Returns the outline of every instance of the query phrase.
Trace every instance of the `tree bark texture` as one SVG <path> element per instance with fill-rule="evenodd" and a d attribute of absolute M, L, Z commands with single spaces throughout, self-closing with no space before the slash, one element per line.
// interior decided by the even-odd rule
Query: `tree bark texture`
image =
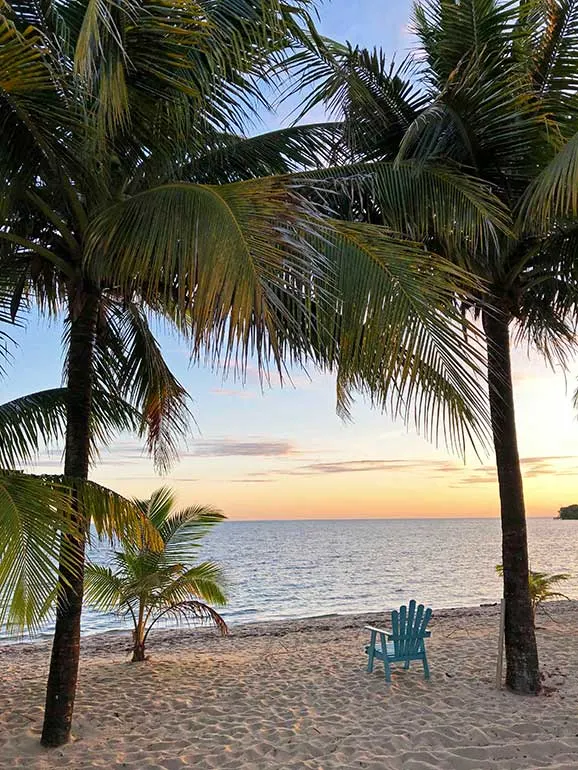
<path fill-rule="evenodd" d="M 489 397 L 501 508 L 503 574 L 504 586 L 505 612 L 506 686 L 517 693 L 536 694 L 540 691 L 539 666 L 532 607 L 529 589 L 529 569 L 524 496 L 517 442 L 512 380 L 508 314 L 497 310 L 483 310 L 483 323 L 487 344 Z"/>
<path fill-rule="evenodd" d="M 56 747 L 68 742 L 70 738 L 78 671 L 80 648 L 80 626 L 83 594 L 85 538 L 66 535 L 62 539 L 61 549 L 67 549 L 74 559 L 74 566 L 61 565 L 62 578 L 60 582 L 54 635 L 47 688 L 44 721 L 41 742 L 44 746 Z M 88 476 L 91 435 L 91 415 L 93 380 L 93 360 L 99 297 L 81 289 L 70 294 L 70 334 L 67 379 L 67 418 L 64 469 L 65 476 L 70 479 L 86 480 Z M 88 530 L 89 522 L 79 513 L 80 532 Z"/>

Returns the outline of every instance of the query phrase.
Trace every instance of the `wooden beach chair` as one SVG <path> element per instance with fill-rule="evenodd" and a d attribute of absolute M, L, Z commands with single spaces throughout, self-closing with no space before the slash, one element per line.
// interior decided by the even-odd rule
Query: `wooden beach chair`
<path fill-rule="evenodd" d="M 432 635 L 426 629 L 432 614 L 431 608 L 425 609 L 422 604 L 416 607 L 416 600 L 411 600 L 408 606 L 404 605 L 391 613 L 392 630 L 390 631 L 371 626 L 365 626 L 371 632 L 370 643 L 365 648 L 368 658 L 367 671 L 372 673 L 375 659 L 383 661 L 386 682 L 391 682 L 391 672 L 390 663 L 404 663 L 404 669 L 408 669 L 411 661 L 421 661 L 423 666 L 424 678 L 428 680 L 430 675 L 425 648 L 425 639 Z"/>

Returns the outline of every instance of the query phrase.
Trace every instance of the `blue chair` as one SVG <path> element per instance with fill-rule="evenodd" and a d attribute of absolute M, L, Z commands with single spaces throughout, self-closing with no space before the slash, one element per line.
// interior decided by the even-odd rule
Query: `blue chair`
<path fill-rule="evenodd" d="M 425 647 L 425 639 L 432 635 L 426 629 L 433 611 L 421 604 L 416 607 L 416 600 L 411 600 L 408 606 L 402 605 L 399 610 L 392 611 L 391 616 L 392 630 L 389 631 L 371 626 L 365 626 L 371 633 L 370 643 L 364 648 L 368 656 L 367 672 L 372 673 L 375 659 L 383 661 L 385 672 L 386 683 L 391 683 L 391 671 L 390 664 L 399 662 L 404 664 L 404 669 L 408 669 L 411 661 L 421 661 L 423 666 L 424 678 L 428 680 L 430 676 Z"/>

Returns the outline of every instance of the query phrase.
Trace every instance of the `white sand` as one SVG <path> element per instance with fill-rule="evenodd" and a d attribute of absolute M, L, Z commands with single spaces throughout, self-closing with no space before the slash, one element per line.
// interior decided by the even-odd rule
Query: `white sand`
<path fill-rule="evenodd" d="M 418 770 L 531 770 L 535 768 L 578 769 L 578 602 L 550 604 L 551 618 L 540 614 L 538 636 L 546 689 L 542 697 L 522 697 L 494 689 L 497 622 L 496 608 L 436 612 L 429 652 L 432 679 L 425 683 L 419 664 L 406 673 L 400 668 L 388 689 L 379 665 L 371 676 L 365 673 L 364 624 L 377 616 L 327 618 L 239 627 L 225 640 L 203 631 L 160 631 L 151 637 L 150 660 L 143 664 L 127 663 L 127 637 L 109 634 L 84 640 L 73 742 L 60 750 L 44 750 L 38 746 L 49 648 L 44 643 L 0 648 L 0 768 L 75 768 L 127 768 L 138 770 L 193 768 L 227 770 L 295 769 Z"/>

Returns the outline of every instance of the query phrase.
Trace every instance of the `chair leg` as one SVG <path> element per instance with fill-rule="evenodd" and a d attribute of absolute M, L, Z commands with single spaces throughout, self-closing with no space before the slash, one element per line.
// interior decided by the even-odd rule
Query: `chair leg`
<path fill-rule="evenodd" d="M 424 679 L 429 680 L 430 678 L 430 672 L 428 662 L 425 653 L 424 654 L 423 661 Z"/>
<path fill-rule="evenodd" d="M 404 665 L 404 669 L 407 670 L 410 668 L 410 661 L 409 659 L 405 661 Z"/>
<path fill-rule="evenodd" d="M 381 646 L 384 665 L 385 679 L 387 683 L 391 683 L 391 670 L 387 656 L 387 646 L 386 639 L 384 634 L 380 634 Z"/>
<path fill-rule="evenodd" d="M 369 648 L 368 653 L 368 659 L 367 672 L 370 673 L 373 671 L 374 659 L 375 655 L 376 633 L 375 631 L 371 631 L 371 636 Z"/>
<path fill-rule="evenodd" d="M 387 684 L 391 683 L 391 668 L 388 661 L 386 656 L 384 656 L 384 661 L 385 679 Z"/>

